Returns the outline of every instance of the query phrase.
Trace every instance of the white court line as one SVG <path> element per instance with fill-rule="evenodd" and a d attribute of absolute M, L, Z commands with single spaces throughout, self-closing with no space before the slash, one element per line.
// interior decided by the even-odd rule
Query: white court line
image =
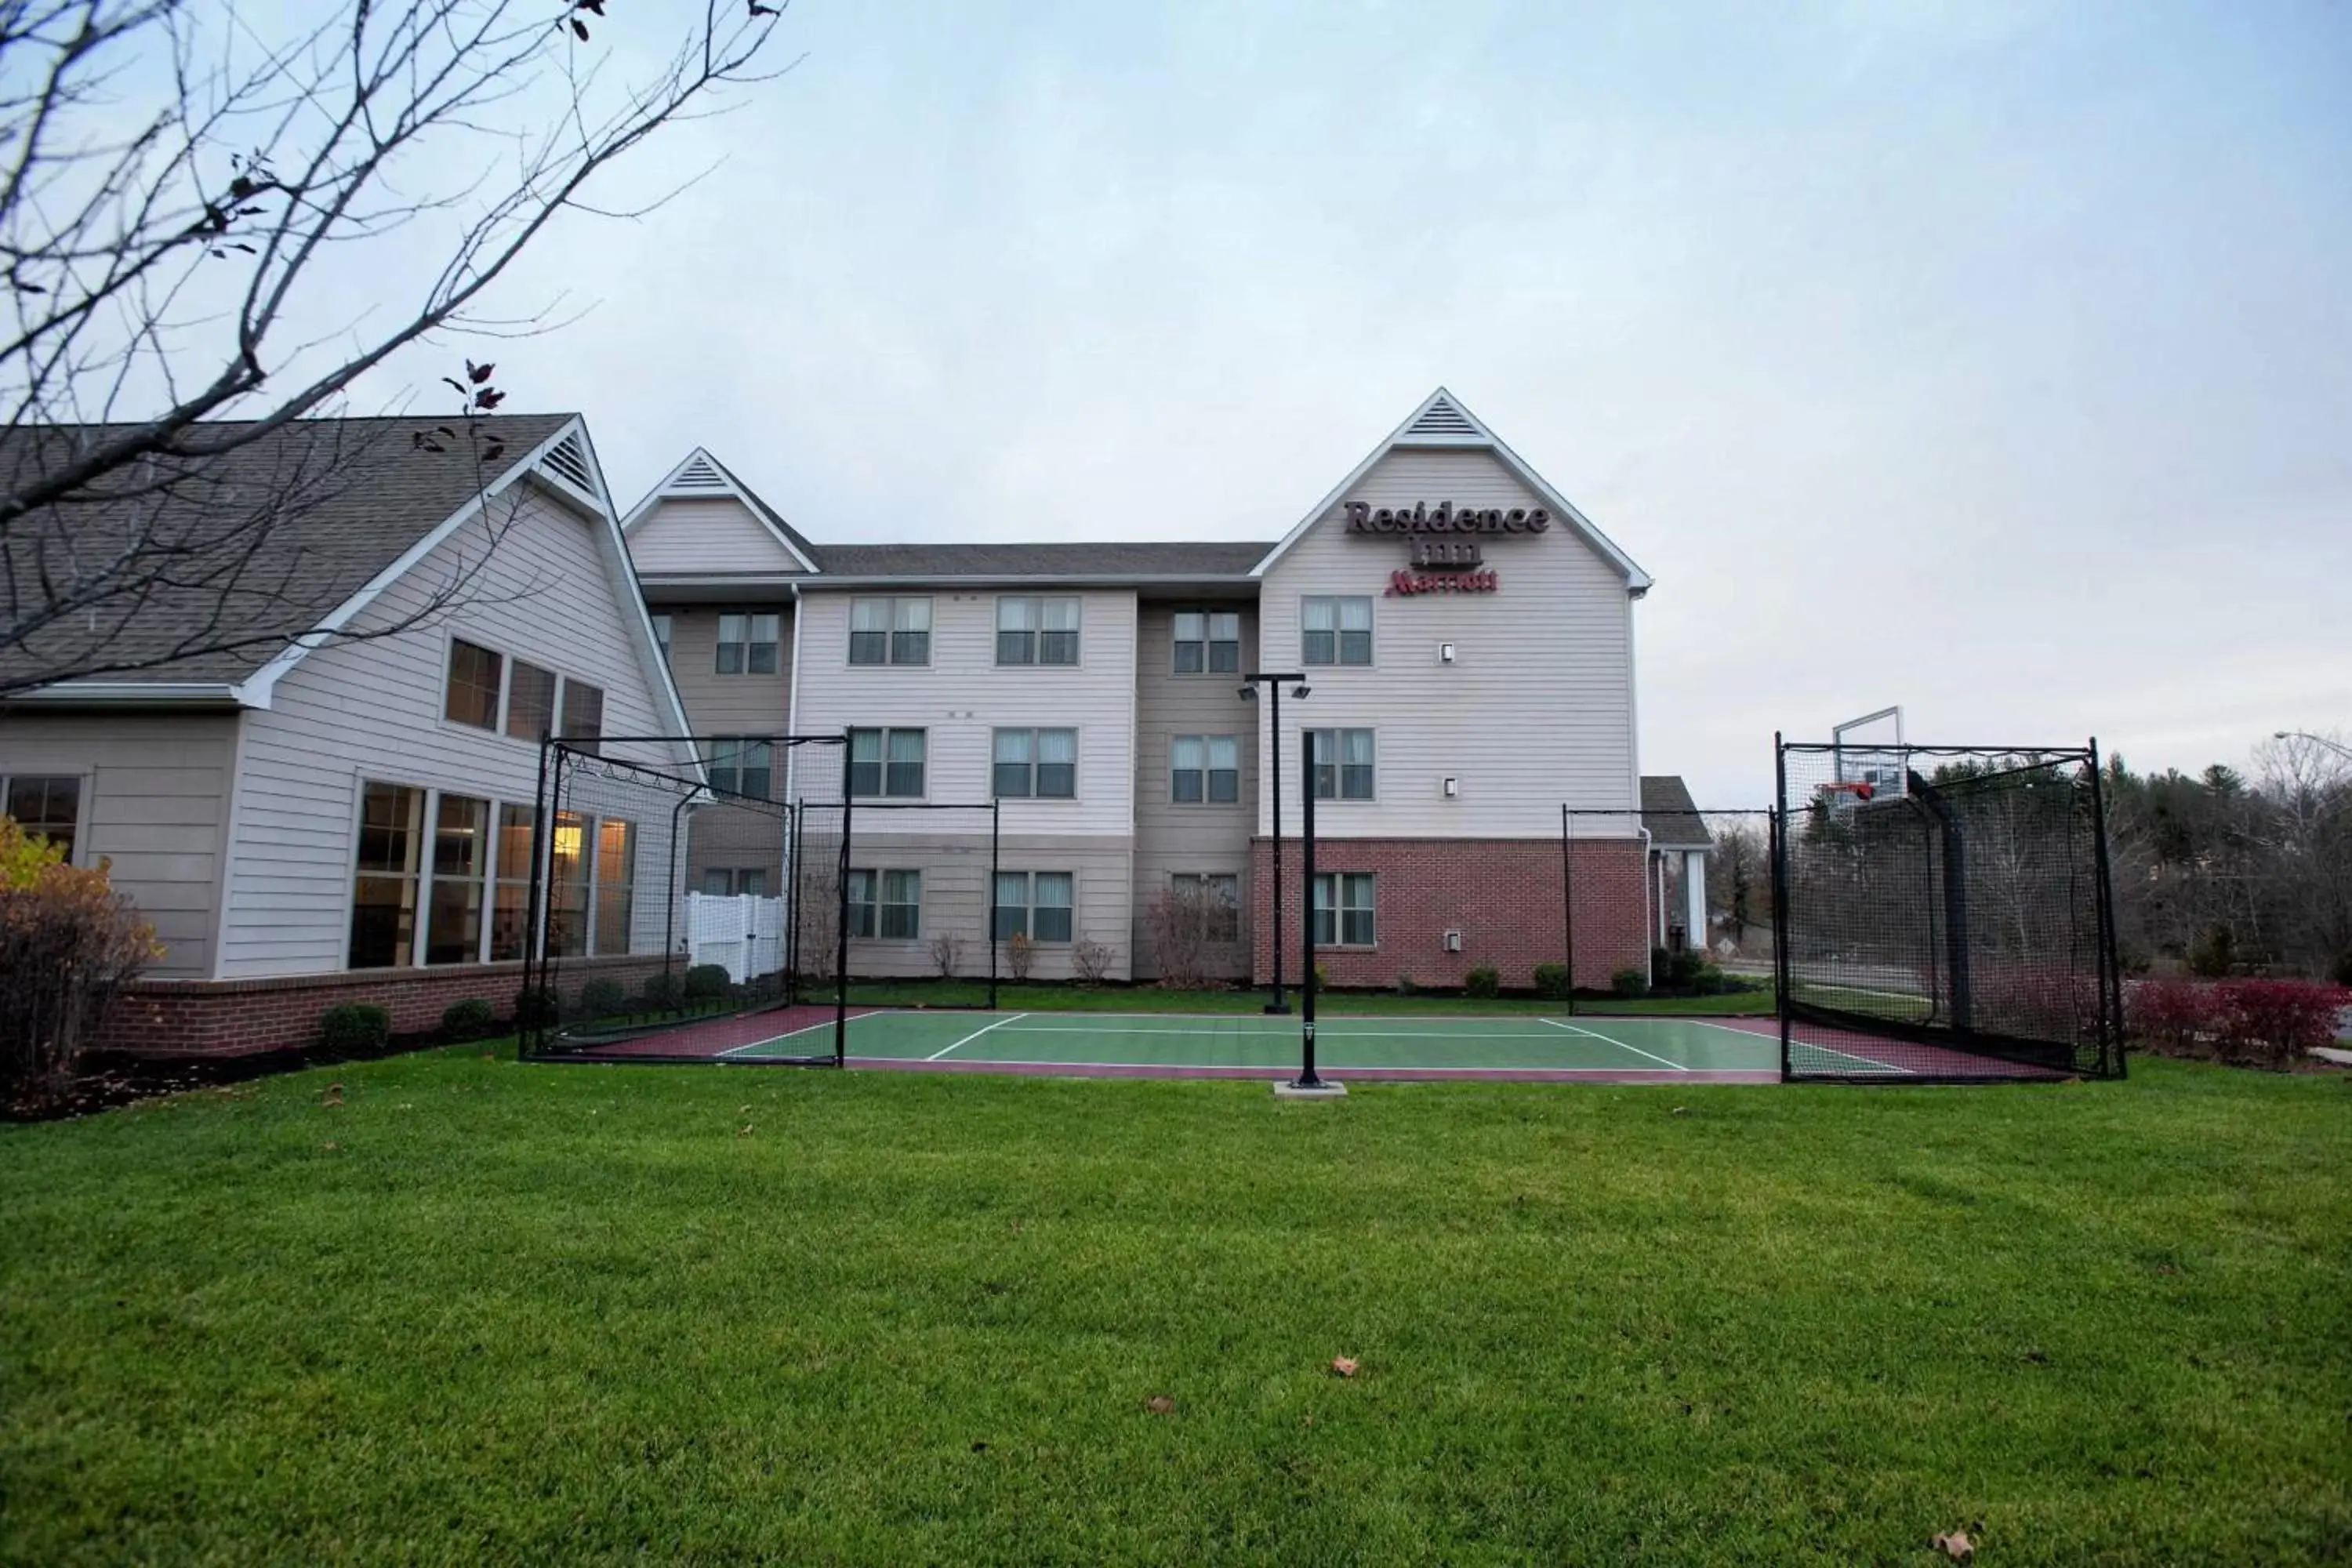
<path fill-rule="evenodd" d="M 1687 1072 L 1691 1070 L 1688 1067 L 1618 1040 L 1611 1037 L 1545 1017 L 1540 1021 L 1572 1033 L 1597 1038 L 1618 1047 L 1662 1063 L 1678 1071 Z"/>
<path fill-rule="evenodd" d="M 714 1058 L 729 1057 L 771 1046 L 816 1029 L 831 1027 L 834 1020 L 829 1018 L 778 1035 L 719 1052 Z"/>
<path fill-rule="evenodd" d="M 972 1058 L 970 1064 L 989 1068 L 1099 1068 L 1176 1075 L 1284 1074 L 1296 1068 L 1276 1064 L 1219 1064 L 1056 1059 Z M 1600 1074 L 1651 1073 L 1663 1078 L 1665 1071 L 1687 1072 L 1692 1070 L 1669 1064 L 1664 1068 L 1598 1068 L 1353 1066 L 1334 1062 L 1331 1070 L 1376 1075 L 1391 1072 L 1404 1074 L 1438 1072 L 1449 1075 Z M 851 1063 L 884 1066 L 915 1061 L 913 1058 L 850 1057 Z M 1706 1069 L 1729 1071 L 1766 1069 Z"/>
<path fill-rule="evenodd" d="M 988 1025 L 957 1040 L 923 1059 L 930 1061 L 938 1060 L 961 1047 L 994 1030 L 1004 1026 L 1030 1015 L 1024 1013 L 1013 1015 Z"/>
<path fill-rule="evenodd" d="M 1101 1036 L 1162 1035 L 1218 1038 L 1259 1038 L 1293 1041 L 1298 1037 L 1298 1026 L 1281 1030 L 1230 1031 L 1205 1029 L 1148 1028 L 1108 1028 L 1051 1025 L 1019 1027 L 1012 1032 L 1023 1034 L 1066 1032 Z M 1352 1040 L 1380 1038 L 1443 1039 L 1455 1041 L 1524 1038 L 1549 1038 L 1528 1032 L 1470 1035 L 1451 1032 L 1387 1031 L 1354 1031 L 1332 1028 L 1318 1023 L 1318 1038 Z"/>
<path fill-rule="evenodd" d="M 1878 1070 L 1894 1072 L 1906 1076 L 1916 1076 L 1914 1070 L 1858 1055 L 1792 1038 L 1791 1044 L 1864 1064 Z M 1698 1018 L 1682 1018 L 1675 1022 L 1698 1024 L 1768 1042 L 1777 1047 L 1779 1040 L 1778 1032 L 1768 1035 Z"/>

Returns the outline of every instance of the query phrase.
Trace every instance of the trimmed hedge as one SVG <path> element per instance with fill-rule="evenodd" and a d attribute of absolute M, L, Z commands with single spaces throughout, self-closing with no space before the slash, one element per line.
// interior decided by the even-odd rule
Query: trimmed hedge
<path fill-rule="evenodd" d="M 467 998 L 454 1003 L 445 1009 L 441 1020 L 441 1031 L 446 1037 L 453 1041 L 466 1041 L 478 1038 L 491 1031 L 496 1024 L 495 1009 L 488 1000 L 482 998 Z"/>
<path fill-rule="evenodd" d="M 1499 971 L 1491 966 L 1478 966 L 1470 970 L 1465 976 L 1465 990 L 1468 996 L 1475 998 L 1493 998 L 1498 994 L 1500 987 Z"/>
<path fill-rule="evenodd" d="M 684 975 L 683 994 L 688 1003 L 726 997 L 732 984 L 725 966 L 718 964 L 699 964 L 688 968 Z"/>
<path fill-rule="evenodd" d="M 388 1045 L 391 1036 L 391 1017 L 387 1009 L 374 1004 L 340 1004 L 325 1011 L 320 1021 L 320 1043 L 330 1050 L 362 1052 L 381 1049 Z"/>

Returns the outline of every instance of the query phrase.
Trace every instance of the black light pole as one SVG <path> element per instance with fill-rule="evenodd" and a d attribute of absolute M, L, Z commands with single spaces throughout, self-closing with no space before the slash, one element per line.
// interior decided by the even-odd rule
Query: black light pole
<path fill-rule="evenodd" d="M 1312 745 L 1302 747 L 1302 976 L 1300 984 L 1302 1030 L 1302 1065 L 1299 1076 L 1290 1086 L 1294 1090 L 1316 1091 L 1327 1089 L 1316 1071 L 1315 1009 L 1317 991 L 1312 900 L 1316 877 L 1315 790 L 1315 770 Z M 1335 923 L 1340 918 L 1336 896 L 1333 901 Z"/>
<path fill-rule="evenodd" d="M 1244 700 L 1255 701 L 1258 685 L 1270 688 L 1270 759 L 1268 764 L 1273 785 L 1271 851 L 1272 855 L 1270 911 L 1274 966 L 1271 997 L 1263 1009 L 1268 1015 L 1288 1015 L 1291 1009 L 1284 994 L 1283 942 L 1279 916 L 1282 878 L 1280 847 L 1281 767 L 1279 750 L 1281 688 L 1285 682 L 1295 684 L 1294 696 L 1303 700 L 1311 693 L 1303 672 L 1252 672 L 1244 675 L 1237 694 Z"/>

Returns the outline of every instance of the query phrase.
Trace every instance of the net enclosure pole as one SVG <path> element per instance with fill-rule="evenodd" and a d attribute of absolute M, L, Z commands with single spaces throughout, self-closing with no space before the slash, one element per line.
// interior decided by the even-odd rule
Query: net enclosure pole
<path fill-rule="evenodd" d="M 1314 747 L 1302 744 L 1302 830 L 1300 837 L 1302 870 L 1301 949 L 1302 969 L 1299 988 L 1302 1025 L 1302 1070 L 1293 1087 L 1310 1089 L 1322 1087 L 1316 1067 L 1316 999 L 1314 895 L 1316 867 Z M 1339 916 L 1334 898 L 1335 921 Z"/>
<path fill-rule="evenodd" d="M 1563 909 L 1563 944 L 1566 970 L 1564 1004 L 1567 1016 L 1575 1016 L 1575 933 L 1573 913 L 1574 881 L 1572 865 L 1572 815 L 1570 806 L 1564 802 L 1561 808 L 1562 827 L 1561 837 Z"/>
<path fill-rule="evenodd" d="M 836 894 L 835 1058 L 836 1066 L 845 1066 L 849 942 L 850 938 L 849 902 L 852 852 L 852 805 L 847 764 L 845 759 L 842 807 L 842 832 L 836 879 Z"/>
<path fill-rule="evenodd" d="M 2101 1069 L 2121 1079 L 2126 1072 L 2119 950 L 2117 942 L 2104 792 L 2097 741 L 2095 735 L 2089 739 L 2089 781 L 2095 853 L 2096 939 L 2099 945 Z"/>
<path fill-rule="evenodd" d="M 1774 957 L 1776 1000 L 1780 1024 L 1780 1072 L 1783 1081 L 1790 1079 L 1791 1068 L 1790 923 L 1788 866 L 1790 828 L 1788 804 L 1786 744 L 1781 731 L 1774 735 L 1775 761 L 1776 830 L 1772 836 L 1771 877 L 1773 890 Z"/>
<path fill-rule="evenodd" d="M 995 913 L 997 878 L 999 873 L 1001 837 L 1001 799 L 992 796 L 990 804 L 991 815 L 990 856 L 985 908 L 990 970 L 989 974 L 988 1006 L 991 1011 L 998 1010 L 999 1001 L 996 917 Z"/>
<path fill-rule="evenodd" d="M 541 734 L 538 781 L 535 788 L 530 873 L 528 889 L 523 944 L 524 960 L 523 997 L 532 1005 L 531 1021 L 518 1020 L 518 1051 L 535 1052 L 541 1043 L 535 997 L 544 976 L 544 960 L 538 942 L 542 868 L 547 847 L 549 815 L 548 797 L 551 740 Z"/>

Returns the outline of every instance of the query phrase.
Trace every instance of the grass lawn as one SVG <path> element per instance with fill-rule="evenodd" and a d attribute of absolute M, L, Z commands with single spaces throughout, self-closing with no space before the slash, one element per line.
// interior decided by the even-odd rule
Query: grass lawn
<path fill-rule="evenodd" d="M 2352 1078 L 2263 1076 L 2144 1058 L 2125 1084 L 1928 1089 L 1366 1086 L 1338 1104 L 1278 1104 L 1261 1084 L 1077 1081 L 801 1071 L 530 1067 L 467 1048 L 314 1071 L 47 1126 L 0 1128 L 0 1553 L 13 1561 L 1497 1562 L 1928 1563 L 1931 1533 L 1982 1520 L 1980 1563 L 2305 1562 L 2352 1554 Z"/>

